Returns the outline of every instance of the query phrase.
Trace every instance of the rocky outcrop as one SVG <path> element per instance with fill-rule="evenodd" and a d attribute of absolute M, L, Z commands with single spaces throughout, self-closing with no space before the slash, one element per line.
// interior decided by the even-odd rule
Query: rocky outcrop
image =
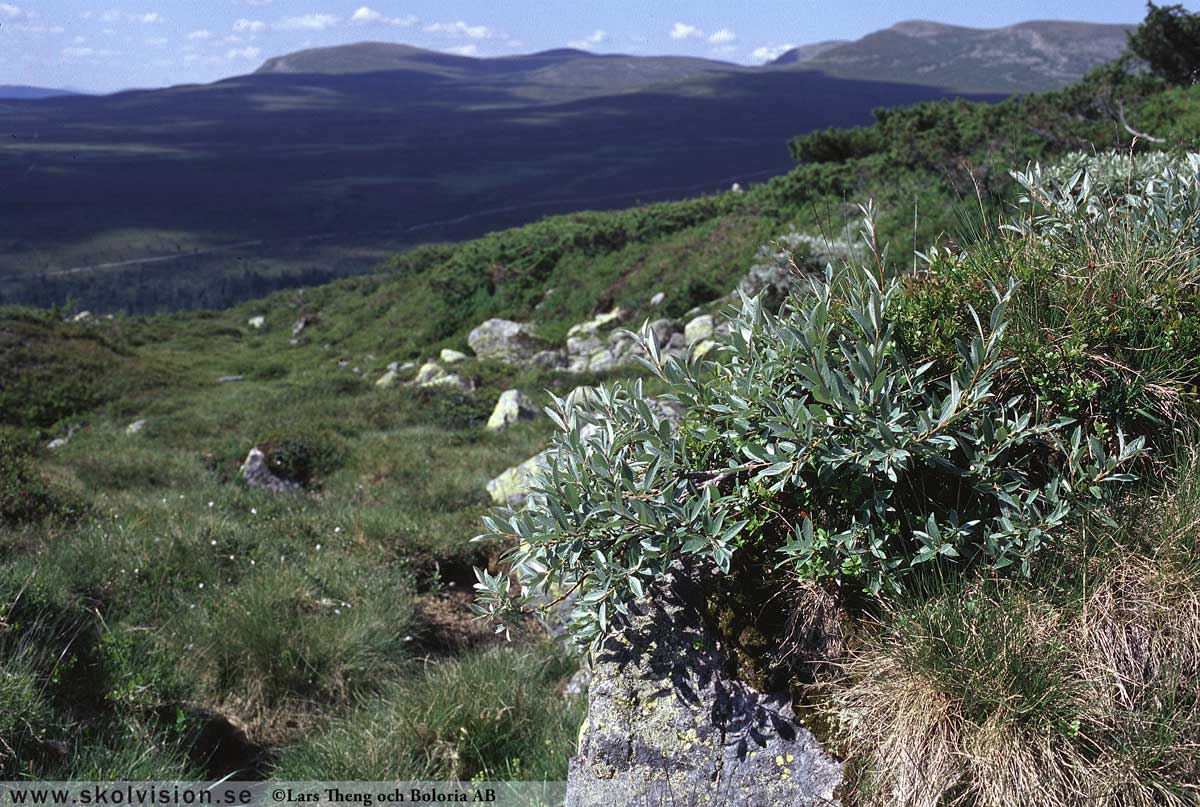
<path fill-rule="evenodd" d="M 274 493 L 299 493 L 303 488 L 299 483 L 276 476 L 268 467 L 266 457 L 263 451 L 256 447 L 251 449 L 240 470 L 240 475 L 248 487 L 264 490 Z"/>
<path fill-rule="evenodd" d="M 490 319 L 473 329 L 468 337 L 468 343 L 473 351 L 480 359 L 501 361 L 507 364 L 521 366 L 530 364 L 534 356 L 549 346 L 536 335 L 531 325 L 502 319 Z"/>
<path fill-rule="evenodd" d="M 487 430 L 497 432 L 502 431 L 518 421 L 524 419 L 531 419 L 537 416 L 538 410 L 533 401 L 519 390 L 511 389 L 502 393 L 486 425 Z"/>
<path fill-rule="evenodd" d="M 842 780 L 842 765 L 825 752 L 814 736 L 795 719 L 786 694 L 767 695 L 729 677 L 720 643 L 701 615 L 701 594 L 694 576 L 677 567 L 653 595 L 632 607 L 630 617 L 617 627 L 595 658 L 588 690 L 589 717 L 581 733 L 579 752 L 570 762 L 566 807 L 607 807 L 611 805 L 722 805 L 726 807 L 811 807 L 837 804 L 836 791 Z"/>

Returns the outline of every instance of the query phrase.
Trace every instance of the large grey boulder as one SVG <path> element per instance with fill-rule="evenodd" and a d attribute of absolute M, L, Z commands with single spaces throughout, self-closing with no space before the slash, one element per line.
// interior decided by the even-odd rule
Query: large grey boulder
<path fill-rule="evenodd" d="M 502 319 L 489 319 L 470 332 L 467 343 L 480 359 L 495 360 L 514 365 L 522 365 L 529 364 L 535 355 L 549 347 L 545 342 L 536 336 L 531 325 Z"/>
<path fill-rule="evenodd" d="M 786 694 L 768 695 L 726 675 L 726 660 L 717 639 L 700 614 L 701 592 L 694 576 L 677 567 L 648 599 L 638 602 L 596 655 L 588 691 L 589 717 L 581 733 L 579 751 L 569 766 L 566 807 L 606 807 L 613 805 L 721 805 L 725 807 L 811 807 L 838 804 L 835 793 L 842 780 L 842 765 L 825 751 L 815 737 L 796 721 Z"/>
<path fill-rule="evenodd" d="M 495 504 L 514 508 L 523 506 L 532 490 L 534 478 L 554 460 L 554 451 L 546 449 L 520 464 L 509 468 L 487 483 L 486 488 Z M 680 403 L 659 398 L 647 398 L 646 402 L 651 411 L 675 428 L 681 424 L 686 411 Z M 568 395 L 568 400 L 577 400 L 589 394 L 594 388 L 580 386 Z M 585 440 L 593 426 L 587 426 L 582 431 Z"/>
<path fill-rule="evenodd" d="M 536 417 L 538 410 L 533 401 L 519 390 L 515 389 L 505 390 L 500 396 L 496 405 L 486 425 L 487 430 L 496 432 L 505 430 L 517 421 Z"/>
<path fill-rule="evenodd" d="M 240 470 L 240 475 L 248 487 L 265 490 L 274 493 L 299 493 L 303 488 L 299 483 L 278 477 L 269 469 L 264 452 L 256 447 L 251 449 Z"/>
<path fill-rule="evenodd" d="M 689 345 L 712 339 L 716 332 L 716 325 L 715 318 L 711 315 L 706 314 L 695 317 L 686 324 L 684 332 L 686 341 Z"/>
<path fill-rule="evenodd" d="M 523 506 L 532 490 L 534 479 L 543 469 L 549 467 L 553 453 L 547 449 L 537 454 L 519 465 L 509 468 L 488 482 L 486 486 L 487 491 L 496 505 L 516 508 Z"/>

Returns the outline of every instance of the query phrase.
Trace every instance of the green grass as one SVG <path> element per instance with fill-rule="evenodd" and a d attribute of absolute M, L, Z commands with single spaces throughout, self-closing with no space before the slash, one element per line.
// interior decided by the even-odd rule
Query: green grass
<path fill-rule="evenodd" d="M 375 698 L 364 701 L 358 709 L 285 752 L 275 773 L 285 779 L 390 780 L 400 778 L 435 780 L 499 779 L 561 781 L 566 778 L 566 763 L 585 712 L 579 700 L 567 701 L 560 690 L 574 667 L 553 648 L 534 646 L 526 649 L 505 648 L 478 653 L 430 669 L 426 674 L 399 681 Z"/>
<path fill-rule="evenodd" d="M 467 361 L 455 368 L 480 384 L 475 397 L 374 385 L 388 363 L 465 346 L 468 331 L 490 315 L 530 320 L 557 342 L 573 324 L 614 305 L 676 317 L 731 290 L 761 244 L 792 229 L 841 235 L 853 200 L 879 199 L 882 236 L 903 256 L 913 240 L 952 248 L 906 286 L 905 338 L 924 355 L 944 356 L 967 325 L 963 304 L 991 298 L 985 284 L 1015 273 L 1025 282 L 1013 337 L 1030 345 L 1021 370 L 1048 378 L 1046 405 L 1074 415 L 1089 402 L 1142 409 L 1160 399 L 1111 399 L 1070 382 L 1096 380 L 1098 356 L 1114 358 L 1146 376 L 1140 392 L 1190 394 L 1183 373 L 1197 335 L 1170 327 L 1196 318 L 1193 279 L 1175 271 L 1179 293 L 1162 293 L 1181 251 L 1148 256 L 1119 241 L 1052 242 L 1037 249 L 983 227 L 1013 196 L 1004 168 L 1110 135 L 1108 122 L 1078 90 L 993 107 L 953 104 L 887 115 L 851 159 L 809 163 L 752 191 L 616 212 L 557 217 L 458 246 L 434 246 L 396 258 L 385 272 L 263 298 L 227 310 L 66 324 L 58 314 L 0 310 L 0 506 L 0 772 L 9 777 L 164 777 L 230 773 L 208 767 L 197 727 L 214 713 L 277 755 L 276 775 L 297 778 L 563 778 L 583 709 L 558 694 L 573 665 L 554 648 L 530 641 L 497 648 L 462 623 L 472 566 L 494 564 L 497 547 L 469 543 L 490 507 L 485 482 L 544 447 L 551 428 L 544 418 L 492 435 L 481 428 L 499 392 L 514 386 L 535 397 L 602 380 Z M 1178 473 L 1123 507 L 1125 528 L 1114 537 L 1082 530 L 1020 586 L 985 578 L 929 585 L 874 612 L 879 624 L 858 623 L 853 653 L 826 701 L 864 796 L 907 788 L 913 804 L 972 797 L 980 804 L 1069 802 L 1088 777 L 1111 784 L 1128 804 L 1181 801 L 1195 738 L 1196 516 L 1200 475 L 1185 457 Z M 284 498 L 246 489 L 236 477 L 250 447 L 268 444 L 280 469 L 305 481 L 304 493 Z M 1186 139 L 1195 88 L 1131 98 L 1131 118 L 1144 128 L 1179 121 L 1174 137 Z M 1050 360 L 1034 349 L 1047 331 L 1070 335 L 1075 352 Z M 1103 283 L 1076 282 L 1084 258 L 1096 260 Z M 290 345 L 292 322 L 319 311 L 321 317 Z M 1031 788 L 1064 769 L 1068 785 Z M 662 310 L 643 308 L 658 290 L 668 295 Z M 65 448 L 43 447 L 78 426 Z M 1155 628 L 1142 654 L 1141 623 Z M 140 434 L 125 433 L 137 418 L 148 421 Z M 1054 133 L 1050 147 L 1031 128 Z M 261 332 L 245 320 L 265 315 Z M 1109 374 L 1104 391 L 1122 389 Z"/>

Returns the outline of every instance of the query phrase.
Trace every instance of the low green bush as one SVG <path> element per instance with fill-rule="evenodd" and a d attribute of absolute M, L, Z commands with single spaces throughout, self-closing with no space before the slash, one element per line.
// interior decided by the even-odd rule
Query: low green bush
<path fill-rule="evenodd" d="M 903 284 L 889 274 L 868 211 L 864 232 L 875 261 L 832 271 L 776 315 L 762 309 L 760 300 L 744 298 L 719 361 L 660 360 L 648 328 L 641 337 L 652 367 L 689 412 L 685 428 L 676 432 L 646 406 L 639 384 L 556 400 L 554 417 L 560 430 L 553 460 L 524 511 L 485 519 L 491 535 L 512 542 L 506 560 L 520 582 L 519 591 L 508 574 L 479 572 L 479 611 L 502 619 L 536 601 L 543 590 L 578 591 L 571 627 L 576 639 L 595 650 L 612 620 L 678 560 L 709 561 L 728 574 L 734 552 L 748 545 L 772 553 L 800 579 L 826 581 L 876 594 L 902 590 L 906 578 L 925 563 L 958 568 L 1014 566 L 1026 575 L 1039 552 L 1056 541 L 1071 517 L 1097 510 L 1113 485 L 1134 478 L 1124 469 L 1142 450 L 1143 438 L 1127 442 L 1119 430 L 1107 440 L 1061 417 L 1040 421 L 1021 394 L 1002 396 L 997 383 L 1013 362 L 1004 341 L 1016 285 L 994 291 L 994 307 L 986 321 L 967 309 L 974 331 L 960 341 L 953 361 L 940 372 L 906 354 L 897 340 L 895 314 Z"/>
<path fill-rule="evenodd" d="M 0 526 L 18 526 L 36 523 L 52 518 L 71 520 L 83 514 L 85 506 L 78 498 L 58 485 L 53 484 L 37 469 L 29 441 L 15 433 L 0 428 Z"/>

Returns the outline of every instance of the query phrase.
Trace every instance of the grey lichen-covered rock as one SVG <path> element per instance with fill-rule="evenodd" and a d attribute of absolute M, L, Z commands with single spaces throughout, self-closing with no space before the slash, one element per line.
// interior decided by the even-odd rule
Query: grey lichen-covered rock
<path fill-rule="evenodd" d="M 587 334 L 593 334 L 620 321 L 625 315 L 624 310 L 618 307 L 609 312 L 600 314 L 588 321 L 574 325 L 568 330 L 568 337 L 577 336 Z"/>
<path fill-rule="evenodd" d="M 716 326 L 714 316 L 705 314 L 696 317 L 688 322 L 685 327 L 684 333 L 686 342 L 690 345 L 707 340 L 712 339 L 716 332 Z"/>
<path fill-rule="evenodd" d="M 531 419 L 537 416 L 538 410 L 533 401 L 519 390 L 511 389 L 503 392 L 500 396 L 486 426 L 489 431 L 501 431 L 522 419 Z"/>
<path fill-rule="evenodd" d="M 247 324 L 253 329 L 260 330 L 265 326 L 266 320 L 265 316 L 261 315 L 258 315 L 247 320 Z"/>
<path fill-rule="evenodd" d="M 532 489 L 534 479 L 539 472 L 554 460 L 554 451 L 547 449 L 537 454 L 519 465 L 507 469 L 487 484 L 486 489 L 496 504 L 516 508 L 524 505 Z M 673 427 L 678 427 L 685 414 L 684 407 L 679 403 L 659 398 L 647 398 L 646 402 L 650 409 Z M 578 400 L 583 396 L 589 395 L 594 388 L 582 386 L 572 391 L 568 396 L 568 400 Z M 585 440 L 593 427 L 589 425 L 581 431 Z"/>
<path fill-rule="evenodd" d="M 269 469 L 264 452 L 256 447 L 251 449 L 240 470 L 240 475 L 248 487 L 265 490 L 274 493 L 297 493 L 302 490 L 302 486 L 294 481 L 283 479 L 277 476 Z"/>
<path fill-rule="evenodd" d="M 390 369 L 375 382 L 376 387 L 383 389 L 386 389 L 394 387 L 398 381 L 399 375 L 398 371 Z"/>
<path fill-rule="evenodd" d="M 518 507 L 523 506 L 531 491 L 534 478 L 551 460 L 551 451 L 545 450 L 518 465 L 507 469 L 498 476 L 487 483 L 486 488 L 494 503 L 501 506 Z"/>
<path fill-rule="evenodd" d="M 126 428 L 126 434 L 132 436 L 141 433 L 145 428 L 147 424 L 147 419 L 139 419 L 129 424 Z"/>
<path fill-rule="evenodd" d="M 442 363 L 447 364 L 454 364 L 465 360 L 469 357 L 460 351 L 446 348 L 441 350 L 439 356 Z"/>
<path fill-rule="evenodd" d="M 766 695 L 726 675 L 726 661 L 715 636 L 701 616 L 699 585 L 678 567 L 650 598 L 639 603 L 595 658 L 588 692 L 589 716 L 581 735 L 579 753 L 570 762 L 566 807 L 607 807 L 611 805 L 720 805 L 734 807 L 809 807 L 838 804 L 835 793 L 842 780 L 842 767 L 794 717 L 787 696 Z"/>
<path fill-rule="evenodd" d="M 291 335 L 293 339 L 297 339 L 307 328 L 320 320 L 320 313 L 305 313 L 300 316 L 294 324 L 292 330 Z"/>
<path fill-rule="evenodd" d="M 548 347 L 544 341 L 537 337 L 529 324 L 500 319 L 490 319 L 473 329 L 468 337 L 468 344 L 479 358 L 487 360 L 495 360 L 514 365 L 528 365 L 535 355 Z"/>
<path fill-rule="evenodd" d="M 567 364 L 566 356 L 562 352 L 555 350 L 543 350 L 533 354 L 528 363 L 530 366 L 546 370 L 556 370 L 565 368 Z"/>

